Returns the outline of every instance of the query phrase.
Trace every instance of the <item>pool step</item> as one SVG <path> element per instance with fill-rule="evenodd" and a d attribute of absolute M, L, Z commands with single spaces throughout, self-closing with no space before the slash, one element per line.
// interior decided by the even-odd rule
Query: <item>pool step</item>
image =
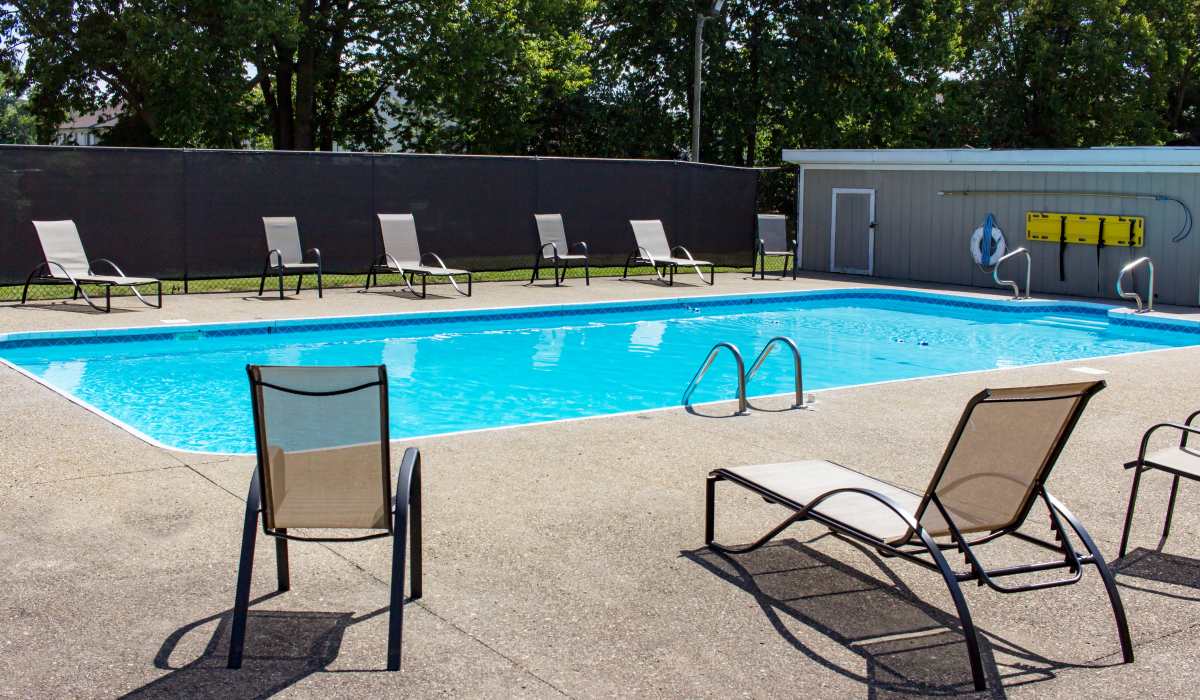
<path fill-rule="evenodd" d="M 1031 324 L 1069 328 L 1077 330 L 1096 331 L 1101 331 L 1106 330 L 1109 326 L 1108 322 L 1085 319 L 1051 316 L 1043 318 L 1031 320 Z"/>

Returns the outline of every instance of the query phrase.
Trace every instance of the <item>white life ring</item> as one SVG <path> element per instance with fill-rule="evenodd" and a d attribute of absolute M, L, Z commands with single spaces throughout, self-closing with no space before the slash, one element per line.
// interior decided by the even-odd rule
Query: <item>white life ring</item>
<path fill-rule="evenodd" d="M 993 266 L 1006 252 L 1006 244 L 1003 233 L 999 227 L 992 225 L 991 230 L 992 246 L 991 257 L 984 261 L 981 247 L 984 231 L 984 226 L 977 227 L 972 235 L 970 242 L 970 248 L 973 259 L 978 265 Z"/>

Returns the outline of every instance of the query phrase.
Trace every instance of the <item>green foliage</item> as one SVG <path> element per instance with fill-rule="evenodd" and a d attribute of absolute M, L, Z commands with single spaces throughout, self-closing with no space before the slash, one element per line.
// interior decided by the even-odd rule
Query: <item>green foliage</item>
<path fill-rule="evenodd" d="M 35 125 L 33 117 L 29 112 L 27 103 L 17 94 L 10 89 L 6 81 L 0 76 L 0 143 L 11 144 L 30 144 L 35 142 Z"/>
<path fill-rule="evenodd" d="M 39 140 L 47 141 L 66 115 L 119 105 L 123 116 L 105 138 L 108 143 L 205 147 L 348 148 L 581 156 L 675 158 L 689 156 L 696 16 L 708 0 L 20 0 L 0 5 L 0 68 L 13 74 L 13 92 L 27 97 Z M 1188 0 L 728 0 L 722 15 L 706 21 L 701 153 L 706 161 L 743 165 L 773 165 L 784 147 L 1060 147 L 1169 142 L 1200 144 L 1200 2 Z M 790 195 L 782 185 L 769 187 L 782 203 Z"/>

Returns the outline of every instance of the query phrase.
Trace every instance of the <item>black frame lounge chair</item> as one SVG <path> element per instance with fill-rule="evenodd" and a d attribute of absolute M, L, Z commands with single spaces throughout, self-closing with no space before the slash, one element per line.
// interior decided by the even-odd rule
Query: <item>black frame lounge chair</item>
<path fill-rule="evenodd" d="M 28 276 L 22 292 L 21 304 L 26 304 L 29 286 L 33 284 L 48 285 L 69 285 L 73 287 L 72 299 L 76 301 L 81 295 L 90 308 L 107 313 L 111 312 L 111 288 L 115 286 L 129 288 L 140 302 L 152 308 L 162 308 L 162 282 L 155 278 L 129 277 L 112 261 L 106 258 L 88 260 L 76 226 L 73 220 L 55 221 L 33 221 L 45 258 Z M 105 296 L 104 308 L 98 307 L 82 285 L 94 285 L 103 287 Z M 157 288 L 157 303 L 153 303 L 144 298 L 136 287 L 154 284 Z M 115 275 L 103 275 L 94 272 L 94 266 L 101 263 L 111 268 Z"/>
<path fill-rule="evenodd" d="M 364 291 L 371 289 L 373 277 L 375 286 L 379 286 L 378 276 L 380 272 L 401 274 L 407 290 L 423 299 L 427 297 L 427 280 L 429 276 L 446 277 L 456 292 L 469 298 L 473 292 L 473 274 L 466 270 L 448 268 L 440 256 L 435 253 L 421 253 L 413 213 L 399 214 L 377 214 L 379 222 L 384 252 L 374 260 L 368 270 Z M 467 291 L 463 292 L 453 277 L 465 275 L 468 282 Z M 418 274 L 421 279 L 421 292 L 417 292 L 413 286 L 414 279 Z M 437 267 L 426 265 L 427 261 L 435 262 Z"/>
<path fill-rule="evenodd" d="M 784 257 L 784 265 L 779 278 L 786 278 L 788 274 L 788 263 L 792 262 L 792 279 L 796 279 L 796 266 L 795 262 L 797 246 L 797 239 L 787 239 L 787 215 L 775 214 L 758 214 L 756 218 L 758 235 L 756 254 L 758 263 L 760 279 L 766 279 L 766 257 Z"/>
<path fill-rule="evenodd" d="M 676 269 L 681 266 L 691 266 L 703 283 L 711 286 L 715 284 L 715 265 L 708 261 L 694 259 L 691 253 L 682 245 L 670 247 L 661 220 L 630 220 L 637 247 L 627 258 L 621 279 L 627 279 L 630 264 L 644 264 L 652 266 L 658 279 L 673 286 Z M 705 280 L 700 268 L 706 265 L 711 269 L 709 279 Z M 667 270 L 669 277 L 665 280 L 659 268 Z M 682 253 L 683 257 L 675 257 L 675 253 Z"/>
<path fill-rule="evenodd" d="M 386 367 L 277 367 L 249 365 L 247 369 L 251 388 L 258 463 L 248 490 L 228 661 L 228 668 L 241 668 L 258 522 L 261 512 L 263 533 L 275 539 L 278 591 L 289 591 L 288 541 L 330 542 L 393 538 L 387 664 L 388 671 L 400 670 L 406 545 L 411 546 L 410 601 L 422 597 L 421 462 L 418 449 L 406 449 L 392 495 Z M 293 528 L 344 529 L 367 533 L 340 537 L 300 536 L 288 531 Z"/>
<path fill-rule="evenodd" d="M 534 214 L 539 237 L 540 247 L 535 255 L 533 269 L 529 285 L 540 279 L 540 271 L 542 260 L 549 260 L 553 265 L 555 286 L 560 286 L 565 279 L 571 261 L 582 261 L 585 271 L 585 285 L 590 286 L 589 248 L 586 242 L 580 241 L 573 244 L 568 243 L 561 214 Z M 572 249 L 582 249 L 582 254 L 568 252 Z M 561 262 L 561 277 L 559 272 Z"/>
<path fill-rule="evenodd" d="M 968 403 L 926 491 L 919 494 L 825 460 L 716 469 L 707 476 L 705 542 L 714 551 L 740 554 L 759 548 L 794 523 L 810 519 L 849 540 L 865 543 L 884 556 L 898 557 L 941 574 L 953 599 L 965 639 L 975 688 L 982 691 L 986 685 L 975 629 L 960 585 L 969 581 L 1005 594 L 1072 584 L 1081 579 L 1083 565 L 1094 565 L 1102 578 L 1114 616 L 1125 663 L 1134 661 L 1125 613 L 1112 575 L 1101 553 L 1081 523 L 1046 488 L 1046 479 L 1090 398 L 1106 384 L 1098 382 L 983 390 Z M 730 481 L 794 512 L 753 544 L 730 548 L 714 541 L 714 504 L 716 483 Z M 1051 561 L 988 568 L 975 550 L 1006 535 L 1055 553 Z M 1035 501 L 1046 505 L 1053 541 L 1019 531 Z M 1002 577 L 1058 570 L 1067 569 L 1065 577 L 1014 585 L 1000 584 Z M 965 558 L 966 570 L 953 570 L 944 551 Z M 1079 552 L 1067 532 L 1072 531 L 1088 552 Z"/>
<path fill-rule="evenodd" d="M 1181 478 L 1200 481 L 1200 451 L 1188 447 L 1188 437 L 1193 434 L 1200 434 L 1200 430 L 1192 424 L 1200 414 L 1197 410 L 1182 423 L 1165 422 L 1154 425 L 1143 434 L 1137 459 L 1126 463 L 1125 468 L 1134 470 L 1134 477 L 1131 488 L 1120 548 L 1120 558 L 1126 556 L 1133 515 L 1138 494 L 1141 477 L 1144 472 L 1152 470 L 1161 470 L 1173 476 L 1171 491 L 1159 546 L 1164 545 L 1169 534 Z M 1147 454 L 1150 440 L 1153 434 L 1164 428 L 1180 431 L 1180 441 L 1178 447 L 1169 447 Z"/>
<path fill-rule="evenodd" d="M 284 298 L 284 274 L 298 274 L 296 294 L 300 293 L 305 273 L 316 273 L 317 279 L 318 298 L 323 298 L 323 270 L 321 252 L 316 248 L 310 248 L 302 253 L 297 221 L 295 217 L 263 217 L 268 252 L 260 280 L 259 296 L 263 296 L 265 285 L 265 278 L 269 272 L 278 275 L 278 287 L 280 300 Z M 312 263 L 304 261 L 304 254 L 311 254 L 316 260 Z"/>

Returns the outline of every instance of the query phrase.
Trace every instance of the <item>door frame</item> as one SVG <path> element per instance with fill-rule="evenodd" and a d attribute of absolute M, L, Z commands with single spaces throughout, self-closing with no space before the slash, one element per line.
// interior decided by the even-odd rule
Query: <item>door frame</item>
<path fill-rule="evenodd" d="M 875 215 L 876 190 L 864 188 L 833 188 L 831 198 L 830 258 L 829 263 L 830 272 L 836 272 L 866 275 L 873 275 L 874 259 Z M 869 225 L 867 233 L 868 259 L 866 268 L 839 268 L 836 264 L 837 214 L 837 202 L 839 194 L 860 194 L 869 196 Z"/>

